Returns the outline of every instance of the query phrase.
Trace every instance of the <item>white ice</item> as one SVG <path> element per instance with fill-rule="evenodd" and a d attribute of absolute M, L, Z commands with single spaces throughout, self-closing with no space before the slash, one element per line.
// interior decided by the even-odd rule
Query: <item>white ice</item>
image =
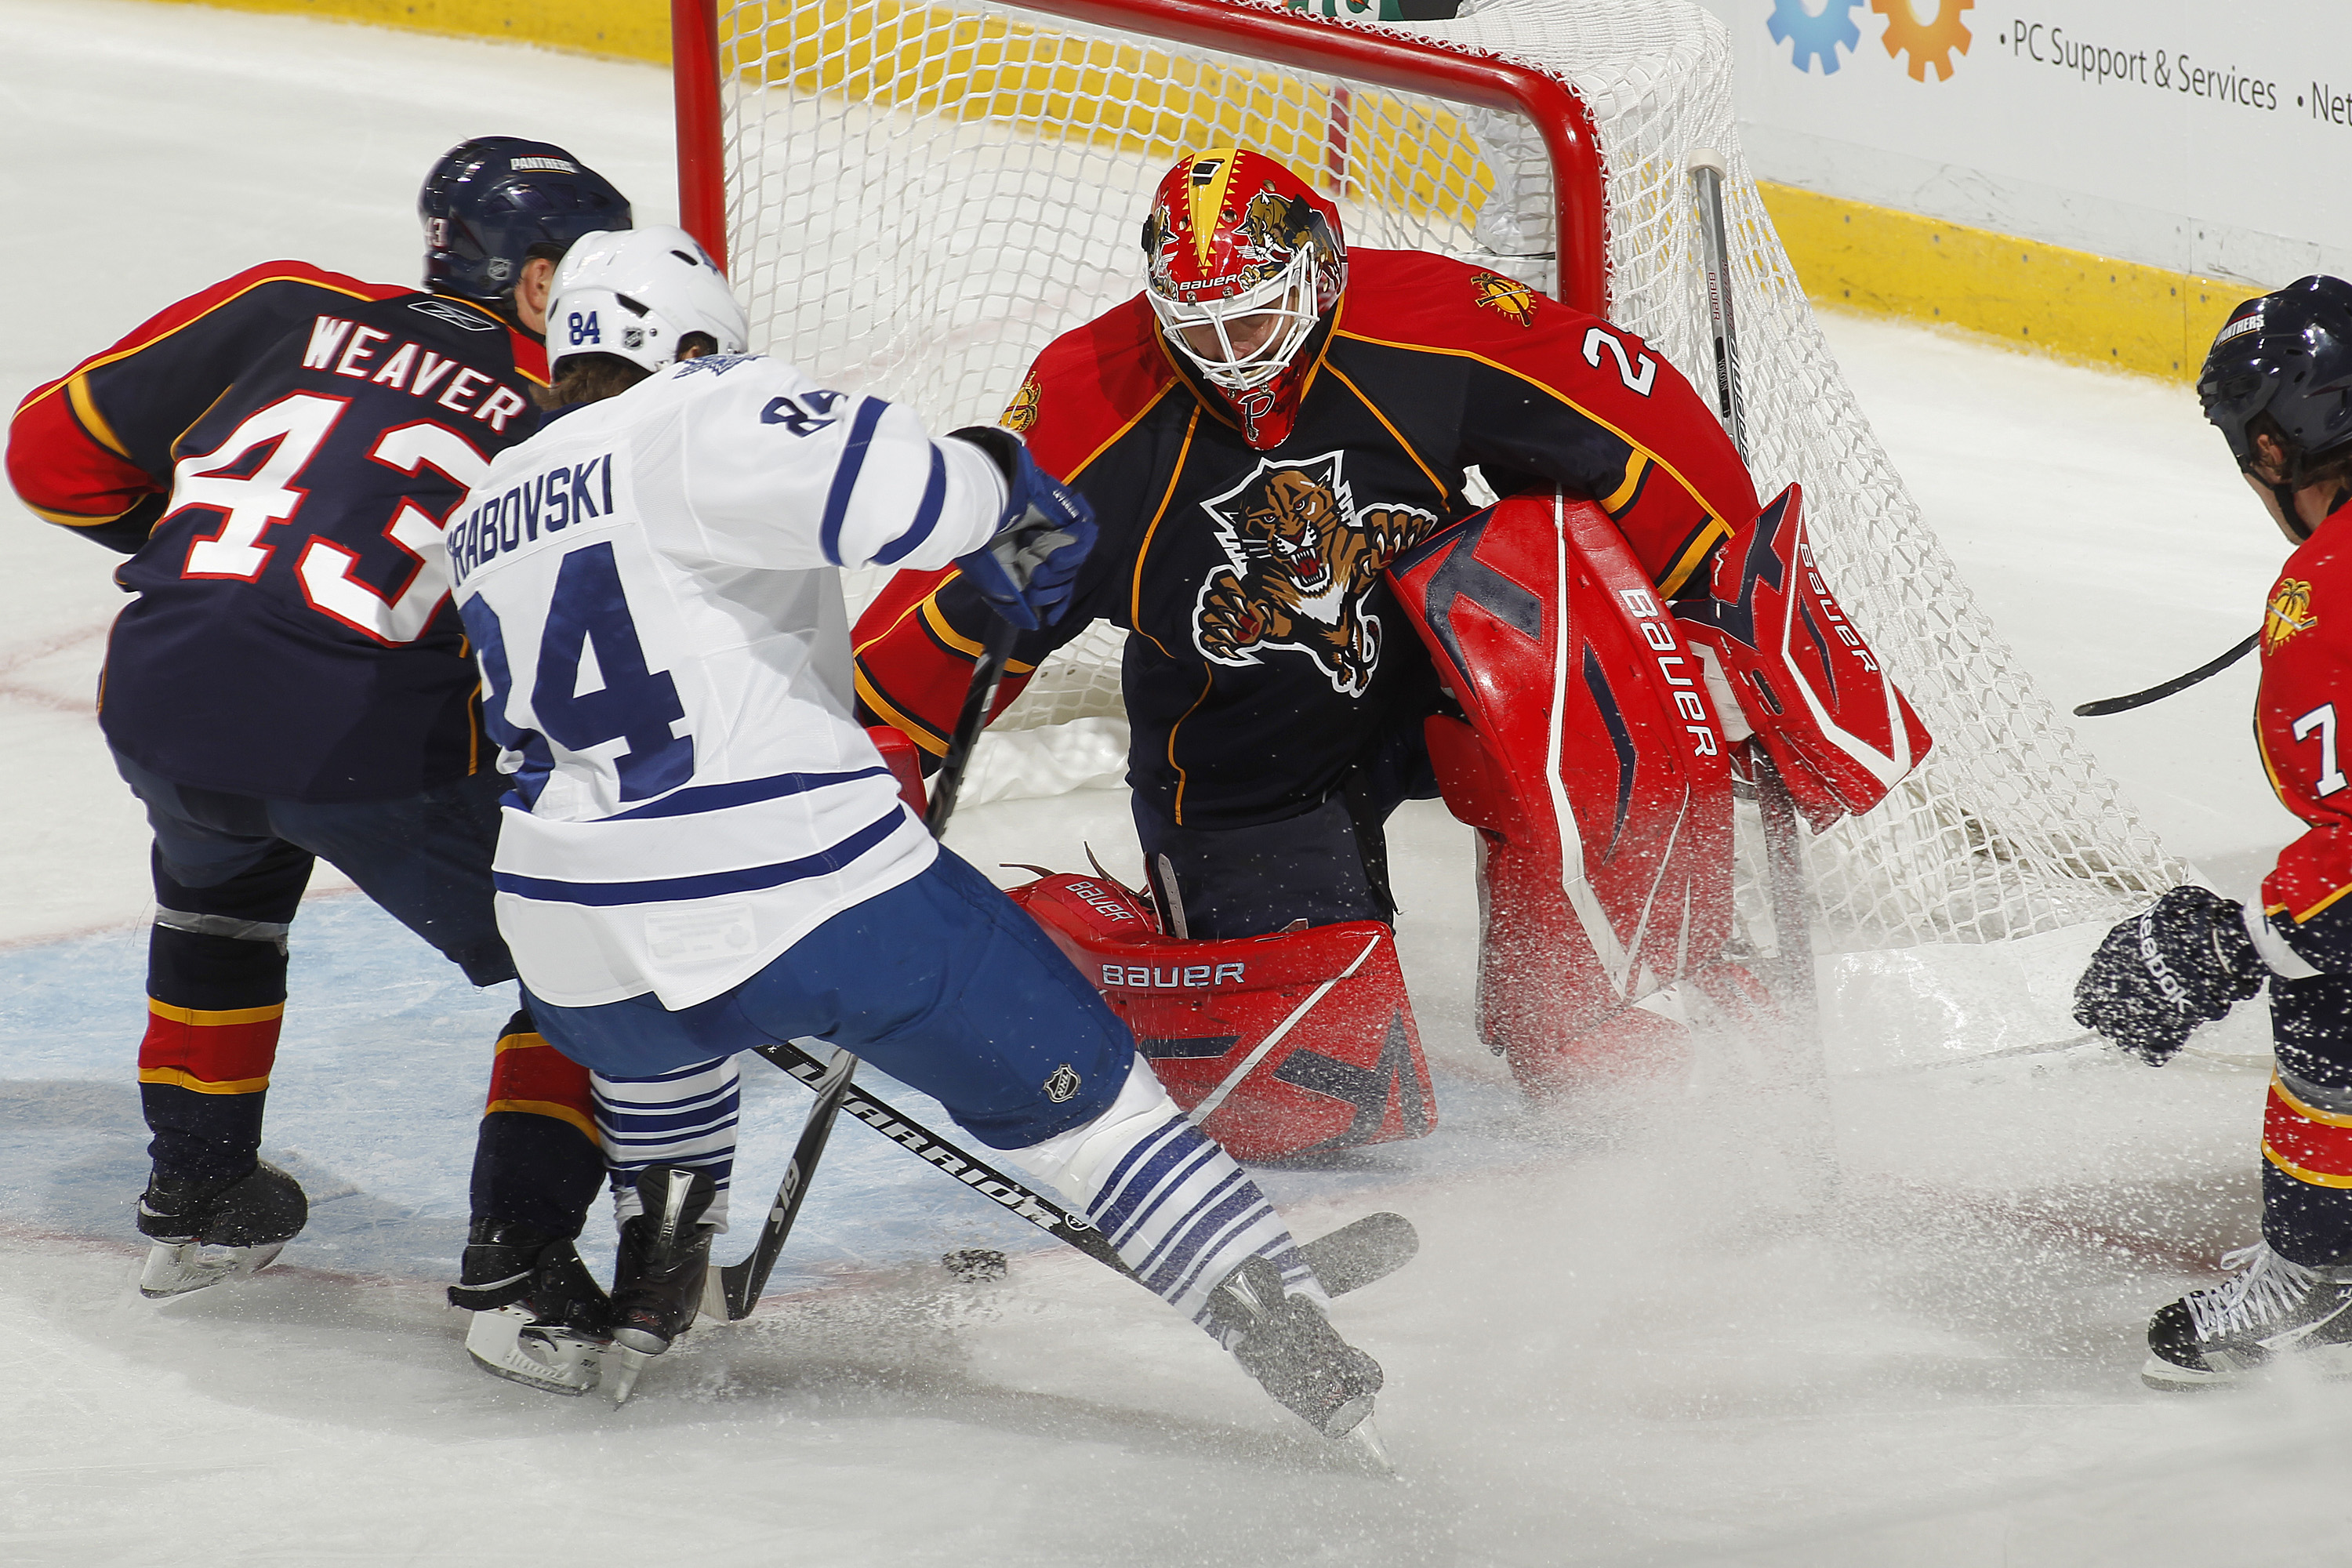
<path fill-rule="evenodd" d="M 0 1558 L 9 1563 L 331 1562 L 1269 1563 L 2158 1564 L 2352 1554 L 2342 1480 L 2352 1389 L 2297 1384 L 2189 1401 L 2147 1394 L 2135 1379 L 2144 1318 L 2253 1232 L 2264 1031 L 2249 1014 L 2160 1073 L 2062 1041 L 2081 938 L 1836 961 L 1830 1080 L 1837 1187 L 1822 1201 L 1787 1153 L 1808 1122 L 1736 1061 L 1553 1113 L 1528 1113 L 1467 1028 L 1474 920 L 1464 830 L 1430 806 L 1397 826 L 1402 944 L 1447 1119 L 1433 1139 L 1270 1183 L 1310 1230 L 1385 1205 L 1419 1222 L 1423 1258 L 1342 1306 L 1342 1324 L 1390 1370 L 1380 1417 L 1401 1479 L 1370 1479 L 1276 1409 L 1199 1334 L 1082 1258 L 1029 1247 L 999 1286 L 954 1287 L 926 1259 L 970 1239 L 1024 1242 L 966 1194 L 845 1127 L 767 1309 L 746 1326 L 698 1330 L 619 1413 L 495 1384 L 465 1363 L 460 1317 L 437 1303 L 463 1223 L 465 1164 L 488 1044 L 508 998 L 473 993 L 362 900 L 321 884 L 303 919 L 269 1148 L 302 1170 L 319 1215 L 278 1271 L 162 1307 L 135 1298 L 129 1205 L 144 1164 L 129 1068 L 140 1018 L 146 838 L 89 711 L 112 591 L 103 552 L 10 510 L 0 632 Z M 0 209 L 9 214 L 0 389 L 12 401 L 168 302 L 256 260 L 292 255 L 375 279 L 414 276 L 414 185 L 430 158 L 466 134 L 513 130 L 564 142 L 622 182 L 647 218 L 671 216 L 667 86 L 656 69 L 308 21 L 99 0 L 0 0 Z M 2062 709 L 2200 663 L 2252 627 L 2283 550 L 2182 388 L 2063 368 L 1906 328 L 1842 319 L 1830 331 L 1864 407 L 1991 615 Z M 2086 722 L 2085 738 L 2169 845 L 2231 894 L 2248 893 L 2293 824 L 2270 799 L 2246 735 L 2250 665 L 2140 714 Z M 1082 840 L 1132 872 L 1123 799 L 1091 792 L 968 810 L 953 840 L 971 859 L 1080 863 Z M 803 1096 L 756 1073 L 746 1111 L 747 1191 L 772 1182 Z"/>

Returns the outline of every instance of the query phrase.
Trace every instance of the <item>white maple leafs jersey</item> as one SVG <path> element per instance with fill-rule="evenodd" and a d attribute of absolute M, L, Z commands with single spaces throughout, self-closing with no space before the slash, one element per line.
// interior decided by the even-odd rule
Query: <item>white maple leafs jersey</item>
<path fill-rule="evenodd" d="M 680 363 L 615 397 L 572 410 L 497 460 L 441 535 L 460 611 L 482 664 L 484 720 L 511 778 L 494 868 L 498 921 L 530 993 L 560 1006 L 591 1006 L 651 993 L 673 1011 L 709 999 L 747 979 L 824 921 L 921 872 L 938 852 L 852 713 L 848 628 L 837 569 L 847 563 L 935 568 L 982 543 L 995 529 L 1007 492 L 994 462 L 968 442 L 932 440 L 904 408 L 822 387 L 783 363 L 759 356 L 716 356 Z"/>

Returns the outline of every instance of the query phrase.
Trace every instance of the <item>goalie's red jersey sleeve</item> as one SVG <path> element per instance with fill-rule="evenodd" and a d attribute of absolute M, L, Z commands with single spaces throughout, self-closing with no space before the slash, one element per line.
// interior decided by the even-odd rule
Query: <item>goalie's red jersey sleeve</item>
<path fill-rule="evenodd" d="M 2256 710 L 2256 736 L 2268 778 L 2282 803 L 2309 828 L 2283 850 L 2262 889 L 2265 910 L 2289 942 L 2322 970 L 2352 971 L 2352 737 L 2343 727 L 2352 717 L 2352 506 L 2337 511 L 2290 557 L 2270 592 L 2262 633 L 2263 667 Z"/>
<path fill-rule="evenodd" d="M 11 423 L 6 459 L 9 480 L 27 507 L 49 521 L 73 528 L 126 554 L 137 549 L 161 511 L 172 481 L 173 442 L 207 410 L 248 363 L 256 345 L 272 342 L 310 316 L 412 292 L 406 289 L 368 283 L 296 261 L 275 261 L 248 269 L 169 307 L 65 375 L 37 388 L 21 402 Z"/>

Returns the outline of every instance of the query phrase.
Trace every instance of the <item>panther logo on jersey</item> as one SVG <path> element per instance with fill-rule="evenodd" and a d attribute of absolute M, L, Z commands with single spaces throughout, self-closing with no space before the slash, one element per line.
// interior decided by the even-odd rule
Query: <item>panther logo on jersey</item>
<path fill-rule="evenodd" d="M 2313 627 L 2317 620 L 2312 607 L 2313 593 L 2310 582 L 2284 578 L 2278 583 L 2267 604 L 2263 630 L 2263 652 L 2268 657 L 2296 634 Z"/>
<path fill-rule="evenodd" d="M 1038 418 L 1042 390 L 1036 375 L 1033 373 L 1026 377 L 1001 416 L 1000 425 L 1016 434 L 1025 435 L 1035 424 Z"/>
<path fill-rule="evenodd" d="M 1538 306 L 1534 292 L 1524 284 L 1491 272 L 1479 272 L 1472 279 L 1477 306 L 1496 310 L 1523 328 L 1531 327 Z"/>
<path fill-rule="evenodd" d="M 1291 651 L 1313 658 L 1338 693 L 1355 698 L 1367 689 L 1379 660 L 1382 631 L 1379 616 L 1364 613 L 1360 600 L 1391 557 L 1429 532 L 1438 521 L 1432 512 L 1402 505 L 1357 508 L 1342 473 L 1343 452 L 1301 460 L 1265 460 L 1237 486 L 1203 502 L 1228 562 L 1207 574 L 1196 601 L 1193 643 L 1204 658 L 1234 668 L 1257 665 L 1267 651 Z"/>

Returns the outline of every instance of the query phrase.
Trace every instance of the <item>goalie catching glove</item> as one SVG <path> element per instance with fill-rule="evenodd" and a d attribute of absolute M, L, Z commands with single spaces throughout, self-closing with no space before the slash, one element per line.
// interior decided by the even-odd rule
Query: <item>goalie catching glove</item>
<path fill-rule="evenodd" d="M 1741 713 L 1785 782 L 1795 805 L 1816 832 L 1873 807 L 1923 760 L 1932 742 L 1924 725 L 1836 601 L 1815 564 L 1801 517 L 1801 490 L 1791 484 L 1753 522 L 1735 531 L 1717 555 L 1709 598 L 1675 603 L 1675 614 L 1688 640 L 1702 647 L 1727 678 Z"/>
<path fill-rule="evenodd" d="M 958 558 L 955 563 L 1001 616 L 1025 631 L 1057 623 L 1069 604 L 1078 570 L 1097 540 L 1097 528 L 1087 500 L 1040 469 L 1017 435 L 995 426 L 975 426 L 953 432 L 950 437 L 980 447 L 994 460 L 1005 478 L 1009 498 L 996 533 L 982 548 Z"/>
<path fill-rule="evenodd" d="M 2218 1020 L 2258 991 L 2271 972 L 2247 931 L 2242 907 L 2201 886 L 2175 887 L 2141 914 L 2113 928 L 2094 954 L 2075 989 L 2074 1020 L 2153 1065 L 2160 1065 L 2180 1047 L 2195 1026 Z"/>

